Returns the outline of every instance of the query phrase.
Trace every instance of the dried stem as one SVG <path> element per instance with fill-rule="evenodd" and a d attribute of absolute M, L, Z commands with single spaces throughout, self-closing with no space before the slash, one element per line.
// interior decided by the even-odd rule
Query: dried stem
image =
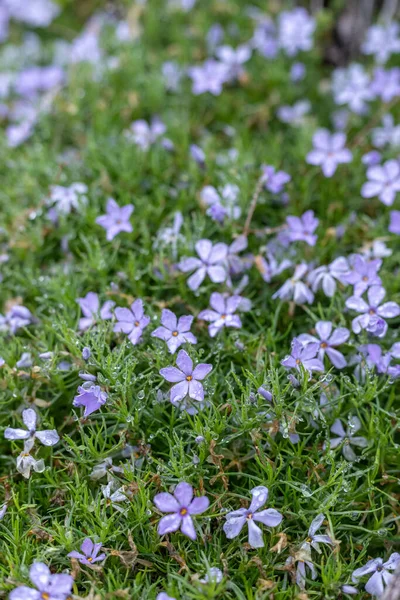
<path fill-rule="evenodd" d="M 249 232 L 252 219 L 262 188 L 264 181 L 264 175 L 261 175 L 258 180 L 251 202 L 245 223 L 243 231 L 243 235 L 247 236 Z"/>

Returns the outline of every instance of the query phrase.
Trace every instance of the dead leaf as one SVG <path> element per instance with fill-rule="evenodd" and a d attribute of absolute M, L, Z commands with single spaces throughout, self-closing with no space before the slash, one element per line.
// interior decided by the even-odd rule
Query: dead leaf
<path fill-rule="evenodd" d="M 279 554 L 283 549 L 287 547 L 288 543 L 287 536 L 285 533 L 279 533 L 277 534 L 279 537 L 279 541 L 272 547 L 270 549 L 271 552 L 276 552 Z"/>

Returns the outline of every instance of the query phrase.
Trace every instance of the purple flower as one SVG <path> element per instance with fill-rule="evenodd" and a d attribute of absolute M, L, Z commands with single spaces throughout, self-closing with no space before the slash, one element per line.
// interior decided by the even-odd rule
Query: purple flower
<path fill-rule="evenodd" d="M 77 211 L 83 206 L 87 204 L 87 197 L 86 195 L 88 188 L 86 184 L 77 181 L 68 187 L 59 185 L 54 185 L 50 187 L 50 195 L 48 200 L 48 204 L 54 205 L 55 210 L 58 215 L 68 215 L 73 209 Z"/>
<path fill-rule="evenodd" d="M 129 130 L 126 132 L 127 138 L 133 142 L 144 151 L 147 151 L 158 139 L 161 136 L 166 132 L 166 127 L 162 121 L 156 117 L 154 117 L 149 125 L 146 121 L 142 119 L 134 121 L 131 125 Z"/>
<path fill-rule="evenodd" d="M 304 116 L 310 112 L 311 106 L 310 102 L 307 100 L 301 100 L 292 105 L 283 105 L 277 109 L 277 115 L 280 120 L 284 123 L 295 125 L 301 125 L 304 121 Z"/>
<path fill-rule="evenodd" d="M 348 329 L 343 327 L 338 327 L 332 334 L 332 323 L 328 321 L 320 321 L 316 323 L 315 328 L 319 338 L 308 334 L 302 334 L 296 338 L 303 343 L 315 343 L 319 344 L 318 357 L 323 364 L 325 353 L 326 353 L 331 362 L 336 368 L 340 369 L 345 367 L 347 363 L 342 353 L 335 348 L 348 340 L 350 333 Z"/>
<path fill-rule="evenodd" d="M 335 172 L 339 164 L 352 162 L 352 153 L 344 146 L 346 142 L 346 138 L 345 134 L 341 132 L 330 134 L 328 130 L 324 129 L 320 129 L 313 135 L 313 141 L 314 149 L 308 153 L 306 160 L 308 164 L 317 165 L 321 165 L 323 173 L 326 177 L 331 177 Z"/>
<path fill-rule="evenodd" d="M 130 234 L 133 230 L 131 223 L 129 221 L 131 215 L 135 207 L 131 204 L 120 207 L 113 198 L 109 198 L 106 205 L 107 215 L 102 215 L 96 218 L 96 223 L 105 229 L 107 233 L 106 237 L 107 241 L 113 240 L 115 236 L 124 231 Z"/>
<path fill-rule="evenodd" d="M 213 246 L 212 241 L 203 238 L 196 243 L 195 248 L 199 258 L 191 257 L 182 259 L 178 266 L 181 271 L 186 273 L 195 270 L 195 272 L 189 278 L 187 282 L 190 289 L 194 291 L 197 290 L 207 275 L 215 283 L 220 283 L 226 280 L 227 273 L 225 264 L 228 252 L 228 248 L 226 244 L 222 243 L 218 243 Z"/>
<path fill-rule="evenodd" d="M 160 493 L 155 496 L 153 502 L 161 512 L 170 513 L 160 520 L 158 527 L 158 531 L 159 535 L 175 532 L 180 529 L 183 534 L 193 540 L 197 537 L 192 518 L 192 515 L 201 514 L 207 510 L 209 506 L 209 500 L 206 496 L 202 496 L 193 498 L 193 489 L 191 485 L 185 482 L 181 482 L 176 487 L 173 494 L 167 493 Z"/>
<path fill-rule="evenodd" d="M 34 445 L 34 438 L 30 438 L 24 442 L 24 449 L 18 457 L 16 463 L 16 467 L 18 472 L 22 474 L 24 478 L 29 478 L 32 468 L 35 472 L 42 473 L 45 469 L 45 465 L 43 459 L 37 460 L 30 455 L 30 453 Z"/>
<path fill-rule="evenodd" d="M 122 502 L 127 501 L 127 496 L 124 492 L 124 488 L 122 486 L 114 491 L 112 490 L 115 486 L 113 480 L 106 485 L 107 486 L 102 486 L 102 490 L 103 498 L 101 502 L 106 507 L 111 507 L 121 513 L 125 513 L 125 508 L 119 505 Z"/>
<path fill-rule="evenodd" d="M 176 599 L 170 596 L 166 593 L 165 592 L 161 592 L 157 595 L 156 600 L 176 600 Z"/>
<path fill-rule="evenodd" d="M 382 117 L 382 127 L 376 128 L 372 130 L 372 142 L 374 146 L 378 148 L 382 148 L 388 145 L 392 147 L 396 147 L 400 146 L 400 125 L 395 126 L 394 121 L 393 115 L 388 113 Z"/>
<path fill-rule="evenodd" d="M 288 237 L 291 242 L 296 241 L 304 241 L 311 246 L 315 246 L 318 236 L 313 234 L 319 223 L 318 219 L 314 217 L 314 211 L 308 209 L 301 217 L 289 216 L 286 219 L 288 227 Z"/>
<path fill-rule="evenodd" d="M 201 190 L 200 195 L 201 201 L 209 207 L 207 210 L 207 215 L 211 216 L 214 220 L 220 223 L 223 223 L 226 217 L 233 219 L 238 219 L 241 214 L 241 209 L 237 204 L 237 200 L 239 193 L 239 187 L 233 184 L 226 184 L 222 189 L 220 195 L 213 186 L 206 186 Z"/>
<path fill-rule="evenodd" d="M 3 322 L 4 324 L 4 328 L 10 330 L 10 333 L 15 334 L 18 329 L 26 327 L 34 322 L 34 318 L 29 309 L 23 306 L 19 305 L 15 305 L 6 313 L 5 317 L 0 317 L 0 330 Z"/>
<path fill-rule="evenodd" d="M 293 298 L 293 301 L 297 304 L 312 303 L 314 299 L 314 295 L 305 283 L 301 279 L 306 273 L 308 269 L 307 265 L 303 263 L 296 266 L 294 273 L 291 278 L 287 280 L 279 290 L 273 294 L 272 298 L 274 299 L 279 298 L 283 300 L 289 300 Z"/>
<path fill-rule="evenodd" d="M 388 228 L 389 232 L 399 235 L 400 235 L 400 211 L 394 210 L 396 211 L 391 211 L 390 216 L 390 223 Z"/>
<path fill-rule="evenodd" d="M 377 273 L 380 269 L 382 265 L 382 261 L 379 259 L 368 261 L 362 256 L 356 254 L 351 257 L 351 271 L 343 276 L 343 280 L 354 286 L 354 295 L 360 296 L 370 287 L 374 285 L 381 285 L 381 280 Z"/>
<path fill-rule="evenodd" d="M 280 48 L 283 49 L 286 54 L 291 57 L 295 56 L 300 51 L 308 51 L 312 49 L 313 45 L 313 34 L 316 27 L 316 20 L 308 14 L 307 10 L 301 7 L 297 7 L 289 11 L 283 11 L 279 14 L 278 21 L 278 39 Z"/>
<path fill-rule="evenodd" d="M 71 558 L 75 558 L 82 564 L 90 566 L 96 562 L 102 561 L 107 556 L 103 553 L 99 555 L 98 554 L 102 546 L 102 542 L 94 544 L 90 538 L 86 538 L 82 543 L 81 548 L 81 553 L 74 551 L 70 552 L 67 556 Z"/>
<path fill-rule="evenodd" d="M 118 307 L 115 310 L 115 314 L 117 321 L 114 326 L 114 332 L 121 332 L 128 334 L 128 338 L 131 342 L 134 345 L 138 344 L 142 335 L 143 331 L 148 325 L 150 321 L 150 317 L 144 315 L 143 303 L 141 299 L 136 299 L 131 305 L 130 309 Z"/>
<path fill-rule="evenodd" d="M 262 21 L 257 24 L 251 42 L 254 48 L 264 57 L 270 59 L 275 57 L 278 51 L 278 42 L 276 36 L 276 28 L 274 23 L 270 17 L 263 17 Z"/>
<path fill-rule="evenodd" d="M 390 102 L 396 97 L 400 96 L 400 68 L 396 67 L 386 70 L 380 67 L 375 69 L 373 79 L 370 86 L 371 93 L 381 98 L 384 103 Z"/>
<path fill-rule="evenodd" d="M 324 366 L 321 360 L 316 357 L 319 351 L 320 343 L 309 343 L 305 346 L 295 337 L 292 342 L 291 355 L 285 357 L 280 363 L 286 368 L 294 368 L 300 371 L 302 365 L 310 374 L 314 371 L 324 371 Z"/>
<path fill-rule="evenodd" d="M 359 594 L 359 590 L 356 587 L 346 584 L 341 587 L 341 590 L 344 594 L 353 595 Z"/>
<path fill-rule="evenodd" d="M 235 49 L 227 45 L 219 47 L 215 52 L 217 57 L 226 68 L 226 81 L 233 81 L 243 75 L 244 71 L 242 65 L 250 59 L 252 51 L 251 47 L 246 44 L 242 44 Z"/>
<path fill-rule="evenodd" d="M 374 94 L 370 88 L 370 78 L 365 69 L 361 64 L 353 63 L 348 66 L 350 67 L 336 69 L 333 74 L 332 85 L 335 102 L 340 105 L 348 105 L 349 109 L 357 114 L 364 114 L 368 111 L 366 103 L 370 101 L 374 98 Z"/>
<path fill-rule="evenodd" d="M 238 308 L 242 300 L 242 296 L 236 295 L 226 298 L 223 294 L 217 293 L 212 293 L 210 299 L 210 305 L 213 310 L 204 310 L 199 313 L 198 318 L 210 322 L 209 329 L 210 336 L 213 337 L 224 327 L 229 327 L 240 328 L 242 325 L 240 317 L 234 313 Z"/>
<path fill-rule="evenodd" d="M 318 267 L 310 272 L 307 278 L 314 293 L 321 287 L 327 297 L 333 297 L 336 291 L 336 280 L 342 283 L 345 283 L 345 278 L 349 271 L 349 267 L 347 259 L 343 257 L 339 257 L 330 264 L 331 265 Z"/>
<path fill-rule="evenodd" d="M 276 510 L 271 508 L 258 511 L 267 502 L 268 496 L 268 488 L 261 486 L 257 486 L 251 490 L 252 500 L 249 509 L 243 508 L 230 512 L 226 516 L 226 520 L 223 529 L 228 539 L 232 539 L 238 536 L 247 521 L 248 527 L 248 542 L 252 548 L 259 548 L 264 547 L 262 531 L 255 522 L 259 522 L 269 527 L 275 527 L 279 525 L 284 517 Z"/>
<path fill-rule="evenodd" d="M 400 48 L 399 27 L 398 23 L 388 21 L 386 24 L 376 24 L 369 27 L 366 34 L 366 38 L 363 43 L 361 48 L 363 53 L 369 55 L 373 55 L 377 63 L 382 64 L 386 63 L 392 53 L 400 53 Z"/>
<path fill-rule="evenodd" d="M 200 382 L 210 373 L 213 367 L 209 364 L 198 364 L 193 370 L 193 362 L 187 353 L 182 349 L 178 354 L 176 361 L 177 367 L 169 367 L 161 369 L 160 373 L 165 380 L 172 383 L 177 383 L 170 389 L 170 402 L 177 403 L 184 399 L 187 395 L 192 399 L 201 402 L 204 400 L 204 389 Z"/>
<path fill-rule="evenodd" d="M 263 398 L 269 402 L 272 402 L 273 398 L 273 397 L 272 393 L 267 390 L 262 386 L 260 386 L 257 391 Z"/>
<path fill-rule="evenodd" d="M 365 586 L 365 590 L 370 594 L 379 598 L 382 596 L 385 588 L 393 578 L 393 574 L 389 572 L 397 569 L 400 563 L 400 553 L 395 552 L 391 554 L 388 560 L 384 563 L 382 558 L 378 558 L 370 560 L 362 567 L 355 570 L 352 575 L 352 580 L 356 583 L 358 583 L 358 579 L 368 574 L 372 574 Z"/>
<path fill-rule="evenodd" d="M 48 430 L 38 431 L 36 430 L 37 422 L 37 414 L 33 409 L 29 408 L 24 410 L 22 413 L 22 419 L 27 429 L 19 429 L 7 428 L 4 433 L 4 438 L 11 440 L 25 440 L 37 438 L 40 442 L 46 446 L 52 446 L 59 442 L 59 436 L 56 430 Z"/>
<path fill-rule="evenodd" d="M 184 316 L 180 317 L 178 322 L 176 315 L 171 311 L 167 309 L 162 310 L 161 322 L 162 326 L 153 331 L 151 335 L 165 341 L 171 353 L 175 353 L 180 346 L 186 342 L 192 344 L 197 344 L 197 339 L 190 331 L 191 325 L 193 320 L 193 316 Z"/>
<path fill-rule="evenodd" d="M 277 260 L 272 253 L 268 252 L 267 255 L 267 260 L 261 256 L 255 257 L 255 264 L 265 282 L 269 283 L 272 278 L 279 274 L 292 265 L 291 261 L 287 259 L 283 259 L 280 265 Z"/>
<path fill-rule="evenodd" d="M 30 567 L 29 577 L 36 589 L 25 586 L 21 586 L 11 591 L 9 596 L 9 600 L 66 600 L 72 592 L 73 579 L 72 576 L 65 574 L 52 574 L 49 569 L 44 563 L 36 562 Z"/>
<path fill-rule="evenodd" d="M 209 59 L 204 62 L 202 66 L 195 66 L 188 69 L 188 74 L 191 78 L 193 82 L 192 93 L 198 95 L 209 92 L 217 97 L 222 92 L 223 84 L 227 81 L 228 73 L 227 66 L 223 63 L 213 59 Z"/>
<path fill-rule="evenodd" d="M 362 186 L 361 195 L 365 198 L 369 198 L 377 196 L 381 202 L 388 206 L 392 205 L 395 199 L 397 192 L 400 191 L 400 163 L 396 160 L 392 159 L 385 162 L 382 166 L 378 165 L 369 167 L 367 171 L 367 175 L 368 181 Z"/>
<path fill-rule="evenodd" d="M 373 150 L 369 152 L 368 152 L 362 156 L 362 160 L 361 158 L 363 164 L 369 166 L 373 166 L 378 164 L 381 162 L 382 156 L 378 151 L 374 150 Z"/>
<path fill-rule="evenodd" d="M 84 413 L 84 417 L 88 416 L 97 410 L 106 403 L 108 397 L 107 393 L 101 390 L 100 386 L 94 385 L 90 382 L 78 387 L 78 395 L 76 395 L 73 401 L 73 406 L 83 406 L 85 409 Z"/>
<path fill-rule="evenodd" d="M 331 428 L 331 432 L 337 435 L 338 437 L 331 439 L 329 443 L 331 449 L 336 449 L 339 445 L 343 445 L 342 452 L 347 461 L 354 462 L 357 457 L 350 445 L 353 445 L 361 448 L 365 448 L 368 446 L 368 442 L 366 438 L 358 436 L 354 436 L 355 433 L 360 430 L 362 426 L 358 417 L 351 417 L 349 420 L 349 424 L 346 431 L 345 430 L 340 419 L 336 419 Z M 324 449 L 328 446 L 324 443 Z"/>
<path fill-rule="evenodd" d="M 200 167 L 204 168 L 205 166 L 206 155 L 202 148 L 195 144 L 191 144 L 189 148 L 190 152 L 190 155 L 193 159 Z"/>
<path fill-rule="evenodd" d="M 79 320 L 79 330 L 85 330 L 95 324 L 98 317 L 103 320 L 107 320 L 113 317 L 111 310 L 116 303 L 112 301 L 106 301 L 100 309 L 100 306 L 98 294 L 90 292 L 83 298 L 78 298 L 77 302 L 80 306 L 84 317 Z"/>
<path fill-rule="evenodd" d="M 400 313 L 400 308 L 398 304 L 394 302 L 387 302 L 381 305 L 381 303 L 386 293 L 385 289 L 381 286 L 375 285 L 368 289 L 368 303 L 359 296 L 352 296 L 346 300 L 346 307 L 357 312 L 362 313 L 353 319 L 352 324 L 353 331 L 358 334 L 363 328 L 381 338 L 386 334 L 387 324 L 384 319 L 397 317 Z"/>
<path fill-rule="evenodd" d="M 287 183 L 291 180 L 291 176 L 287 173 L 283 171 L 276 171 L 275 167 L 268 165 L 263 165 L 262 169 L 263 173 L 262 174 L 265 188 L 269 191 L 274 194 L 278 194 L 282 192 L 286 183 Z"/>
<path fill-rule="evenodd" d="M 301 549 L 311 553 L 311 548 L 314 548 L 318 553 L 322 553 L 321 552 L 319 545 L 321 543 L 333 545 L 332 539 L 327 535 L 315 535 L 317 530 L 321 528 L 320 527 L 325 519 L 325 514 L 319 514 L 311 523 L 308 531 L 308 535 L 306 539 L 301 546 Z"/>
<path fill-rule="evenodd" d="M 290 71 L 290 80 L 295 83 L 300 81 L 305 78 L 306 72 L 306 67 L 304 63 L 300 62 L 296 62 L 292 64 Z"/>

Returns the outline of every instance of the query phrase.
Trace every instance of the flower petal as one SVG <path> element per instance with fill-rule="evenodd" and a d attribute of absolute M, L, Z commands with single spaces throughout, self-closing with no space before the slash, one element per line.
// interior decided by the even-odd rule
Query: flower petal
<path fill-rule="evenodd" d="M 156 495 L 153 499 L 153 501 L 157 508 L 162 512 L 167 512 L 165 513 L 174 512 L 178 512 L 180 507 L 175 497 L 171 493 L 163 492 Z"/>

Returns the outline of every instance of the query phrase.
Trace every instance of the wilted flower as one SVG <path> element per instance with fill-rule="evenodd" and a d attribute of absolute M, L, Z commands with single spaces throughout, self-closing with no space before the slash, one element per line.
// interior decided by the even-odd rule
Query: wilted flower
<path fill-rule="evenodd" d="M 345 134 L 341 132 L 330 134 L 328 130 L 324 129 L 320 129 L 313 135 L 313 141 L 314 149 L 308 153 L 306 159 L 307 163 L 314 165 L 320 165 L 325 176 L 330 177 L 334 174 L 339 164 L 352 162 L 352 154 L 348 149 L 344 147 L 346 140 Z"/>
<path fill-rule="evenodd" d="M 102 478 L 107 474 L 108 481 L 112 481 L 114 479 L 113 474 L 116 473 L 122 473 L 124 472 L 123 468 L 113 465 L 113 461 L 112 458 L 108 457 L 94 467 L 89 477 L 94 480 L 98 480 Z"/>
<path fill-rule="evenodd" d="M 161 368 L 160 373 L 165 380 L 169 382 L 176 383 L 170 390 L 170 401 L 173 403 L 179 402 L 184 399 L 187 395 L 192 399 L 200 402 L 204 400 L 204 389 L 200 382 L 210 373 L 213 367 L 209 364 L 198 364 L 193 370 L 193 362 L 187 353 L 182 349 L 178 354 L 176 361 L 178 368 L 174 367 Z"/>
<path fill-rule="evenodd" d="M 307 273 L 308 267 L 305 263 L 296 266 L 294 273 L 291 278 L 287 280 L 279 290 L 273 294 L 272 298 L 274 299 L 278 298 L 282 300 L 292 300 L 297 304 L 312 303 L 314 299 L 314 295 L 309 288 L 301 279 Z"/>
<path fill-rule="evenodd" d="M 106 301 L 100 308 L 99 295 L 93 292 L 89 292 L 85 297 L 77 299 L 77 302 L 81 308 L 84 317 L 79 320 L 79 328 L 81 331 L 87 329 L 96 323 L 96 321 L 99 317 L 102 320 L 107 320 L 112 318 L 112 309 L 116 303 L 112 301 Z"/>
<path fill-rule="evenodd" d="M 4 438 L 11 440 L 34 440 L 36 437 L 40 442 L 46 446 L 52 446 L 59 442 L 59 436 L 56 430 L 48 430 L 38 431 L 36 430 L 37 422 L 37 414 L 33 409 L 29 408 L 22 411 L 22 419 L 27 429 L 19 429 L 7 428 L 4 433 Z"/>
<path fill-rule="evenodd" d="M 238 310 L 242 300 L 242 296 L 236 295 L 225 298 L 223 294 L 217 293 L 212 293 L 210 299 L 210 305 L 212 309 L 203 310 L 199 313 L 198 318 L 210 322 L 209 329 L 210 336 L 213 337 L 224 327 L 229 327 L 240 328 L 242 325 L 240 317 L 234 313 Z"/>
<path fill-rule="evenodd" d="M 400 190 L 400 163 L 396 160 L 392 159 L 385 162 L 382 166 L 378 165 L 368 167 L 367 174 L 368 181 L 363 186 L 361 190 L 361 195 L 365 198 L 369 198 L 377 196 L 381 202 L 388 206 L 392 205 L 395 199 L 396 195 Z"/>
<path fill-rule="evenodd" d="M 388 560 L 384 563 L 382 558 L 373 559 L 367 562 L 366 565 L 355 570 L 352 575 L 352 580 L 356 583 L 358 583 L 359 578 L 368 574 L 372 574 L 365 586 L 365 590 L 370 594 L 379 598 L 382 596 L 385 588 L 390 582 L 393 577 L 393 574 L 389 572 L 396 570 L 400 564 L 400 553 L 395 552 L 391 554 Z"/>
<path fill-rule="evenodd" d="M 362 426 L 360 420 L 356 416 L 349 418 L 349 424 L 346 431 L 345 430 L 340 419 L 336 419 L 331 428 L 331 432 L 339 436 L 331 439 L 329 443 L 332 450 L 342 445 L 342 452 L 345 458 L 349 461 L 355 461 L 357 457 L 350 445 L 353 445 L 361 448 L 365 448 L 369 445 L 367 439 L 363 437 L 353 435 L 360 430 Z M 328 446 L 324 443 L 324 449 Z"/>
<path fill-rule="evenodd" d="M 199 258 L 191 257 L 182 259 L 178 266 L 181 271 L 186 273 L 195 270 L 195 272 L 189 278 L 187 282 L 190 289 L 196 291 L 207 275 L 215 283 L 220 283 L 226 280 L 227 274 L 225 263 L 227 257 L 228 249 L 227 245 L 223 243 L 218 243 L 213 246 L 212 241 L 203 238 L 196 243 L 195 248 Z"/>
<path fill-rule="evenodd" d="M 257 486 L 251 490 L 252 500 L 249 509 L 242 508 L 228 513 L 226 519 L 223 529 L 228 539 L 234 538 L 238 536 L 247 521 L 248 527 L 248 541 L 251 547 L 255 548 L 259 548 L 264 546 L 262 531 L 255 522 L 259 522 L 269 527 L 276 527 L 281 523 L 283 516 L 276 509 L 270 509 L 258 510 L 267 503 L 268 495 L 268 489 L 264 486 Z"/>
<path fill-rule="evenodd" d="M 308 334 L 302 334 L 296 338 L 302 343 L 308 344 L 311 343 L 315 343 L 319 344 L 318 357 L 323 364 L 324 357 L 326 353 L 331 362 L 335 367 L 340 369 L 345 367 L 347 363 L 342 353 L 335 348 L 348 340 L 350 333 L 348 329 L 343 327 L 338 328 L 332 332 L 333 324 L 328 321 L 320 321 L 316 323 L 315 328 L 319 338 Z"/>
<path fill-rule="evenodd" d="M 292 266 L 292 262 L 287 259 L 283 259 L 279 264 L 276 258 L 271 252 L 267 252 L 267 259 L 261 256 L 255 257 L 255 264 L 263 279 L 265 281 L 268 283 L 270 282 L 272 278 L 278 275 L 286 269 Z"/>
<path fill-rule="evenodd" d="M 115 314 L 117 321 L 114 326 L 114 332 L 122 332 L 128 335 L 128 338 L 131 342 L 134 345 L 138 344 L 145 328 L 147 327 L 150 321 L 150 317 L 144 315 L 143 302 L 141 299 L 136 299 L 131 305 L 130 309 L 118 307 L 115 310 Z"/>
<path fill-rule="evenodd" d="M 119 512 L 123 513 L 125 510 L 125 508 L 119 505 L 121 504 L 119 503 L 127 501 L 127 497 L 124 492 L 124 488 L 122 486 L 114 491 L 113 492 L 114 482 L 109 482 L 106 486 L 102 486 L 102 491 L 103 497 L 102 503 L 107 507 L 111 507 Z"/>
<path fill-rule="evenodd" d="M 95 543 L 89 538 L 85 538 L 81 546 L 81 552 L 75 551 L 70 552 L 67 556 L 71 558 L 75 558 L 82 564 L 90 566 L 96 562 L 104 560 L 106 556 L 105 553 L 98 554 L 102 546 L 102 543 Z"/>
<path fill-rule="evenodd" d="M 384 319 L 397 317 L 400 313 L 400 308 L 398 304 L 394 302 L 387 302 L 381 305 L 381 303 L 386 293 L 384 288 L 375 284 L 369 288 L 367 293 L 368 299 L 368 303 L 359 296 L 352 296 L 346 300 L 346 307 L 361 313 L 358 317 L 354 318 L 352 322 L 352 328 L 354 332 L 358 334 L 363 328 L 369 332 L 382 337 L 386 334 L 387 324 Z"/>
<path fill-rule="evenodd" d="M 309 246 L 314 246 L 317 240 L 317 236 L 314 232 L 318 225 L 319 221 L 314 215 L 314 211 L 308 209 L 301 217 L 289 216 L 286 219 L 288 230 L 288 238 L 291 242 L 296 241 L 305 241 Z"/>
<path fill-rule="evenodd" d="M 295 337 L 292 342 L 291 355 L 284 358 L 280 363 L 286 368 L 294 368 L 299 371 L 301 370 L 301 364 L 310 374 L 314 371 L 324 371 L 324 366 L 321 360 L 315 356 L 318 354 L 320 343 L 309 343 L 305 346 Z"/>
<path fill-rule="evenodd" d="M 49 569 L 44 563 L 36 562 L 30 567 L 29 577 L 36 589 L 25 586 L 20 586 L 11 591 L 9 595 L 9 600 L 66 600 L 71 595 L 72 591 L 73 580 L 72 576 L 65 574 L 52 574 Z"/>
<path fill-rule="evenodd" d="M 197 339 L 190 331 L 193 319 L 193 316 L 183 316 L 178 319 L 174 313 L 167 309 L 163 309 L 161 319 L 162 326 L 153 331 L 151 335 L 165 341 L 172 355 L 183 343 L 197 344 Z"/>
<path fill-rule="evenodd" d="M 109 198 L 106 207 L 107 215 L 102 215 L 96 218 L 96 223 L 105 229 L 107 233 L 106 237 L 108 241 L 113 240 L 115 236 L 122 232 L 132 233 L 133 229 L 131 224 L 129 221 L 131 215 L 134 210 L 134 206 L 130 204 L 120 207 L 113 198 Z"/>
<path fill-rule="evenodd" d="M 193 540 L 197 537 L 192 518 L 192 515 L 201 514 L 207 510 L 209 505 L 209 499 L 205 496 L 197 497 L 193 498 L 193 489 L 191 485 L 185 482 L 181 482 L 176 487 L 173 494 L 163 492 L 156 495 L 153 500 L 155 505 L 162 512 L 171 513 L 161 519 L 158 526 L 158 531 L 159 535 L 175 532 L 180 529 L 183 534 Z"/>
<path fill-rule="evenodd" d="M 215 584 L 220 583 L 223 579 L 223 574 L 221 570 L 217 567 L 210 567 L 205 576 L 201 579 L 199 581 L 204 584 L 211 583 Z"/>
<path fill-rule="evenodd" d="M 333 545 L 332 539 L 327 535 L 315 535 L 317 530 L 320 528 L 325 518 L 325 514 L 319 514 L 312 522 L 309 528 L 308 533 L 306 540 L 302 543 L 301 548 L 307 550 L 311 552 L 311 548 L 314 548 L 318 553 L 322 553 L 321 552 L 319 545 L 321 543 Z"/>
<path fill-rule="evenodd" d="M 183 217 L 181 211 L 176 211 L 174 214 L 174 218 L 173 225 L 159 230 L 157 237 L 154 243 L 154 247 L 156 248 L 160 245 L 161 246 L 171 246 L 174 258 L 176 257 L 177 251 L 178 241 L 185 239 L 180 233 L 181 228 L 183 224 Z"/>
<path fill-rule="evenodd" d="M 97 410 L 106 403 L 108 397 L 107 393 L 101 390 L 100 386 L 94 385 L 90 382 L 78 387 L 78 395 L 76 395 L 73 401 L 73 406 L 82 406 L 85 408 L 84 413 L 84 417 L 87 417 L 91 414 Z"/>
<path fill-rule="evenodd" d="M 17 471 L 21 474 L 26 478 L 29 478 L 32 468 L 35 472 L 42 473 L 45 469 L 45 465 L 43 459 L 37 460 L 29 454 L 34 446 L 34 438 L 29 438 L 24 444 L 24 449 L 21 453 L 17 458 L 16 465 Z"/>

